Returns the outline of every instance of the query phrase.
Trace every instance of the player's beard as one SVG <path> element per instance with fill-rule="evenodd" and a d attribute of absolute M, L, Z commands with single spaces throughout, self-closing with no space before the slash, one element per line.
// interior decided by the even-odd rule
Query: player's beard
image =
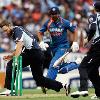
<path fill-rule="evenodd" d="M 59 16 L 53 16 L 52 19 L 53 21 L 57 21 L 59 18 Z"/>
<path fill-rule="evenodd" d="M 7 35 L 9 38 L 12 37 L 13 33 L 11 30 L 8 34 L 7 32 Z"/>

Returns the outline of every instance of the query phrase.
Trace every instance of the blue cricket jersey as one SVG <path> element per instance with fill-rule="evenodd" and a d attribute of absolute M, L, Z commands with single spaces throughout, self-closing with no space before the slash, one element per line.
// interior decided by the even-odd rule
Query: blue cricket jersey
<path fill-rule="evenodd" d="M 70 32 L 74 32 L 74 31 L 76 27 L 77 26 L 71 25 L 73 24 L 69 21 L 60 17 L 60 20 L 55 22 L 50 19 L 46 21 L 40 30 L 41 33 L 43 33 L 48 30 L 51 35 L 52 40 L 52 44 L 50 44 L 54 47 L 57 47 L 61 44 L 67 43 L 68 46 L 69 44 L 69 43 L 67 39 L 67 30 L 72 31 Z"/>

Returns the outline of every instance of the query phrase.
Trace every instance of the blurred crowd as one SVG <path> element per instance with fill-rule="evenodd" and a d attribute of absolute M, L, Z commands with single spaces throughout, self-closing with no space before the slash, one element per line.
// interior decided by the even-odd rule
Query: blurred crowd
<path fill-rule="evenodd" d="M 2 3 L 0 5 L 0 21 L 4 19 L 6 19 L 12 22 L 13 25 L 23 26 L 26 29 L 33 34 L 37 39 L 37 33 L 42 25 L 48 18 L 48 9 L 55 6 L 59 7 L 61 14 L 62 17 L 69 20 L 74 24 L 77 25 L 78 33 L 78 41 L 80 45 L 80 49 L 79 52 L 83 52 L 83 53 L 87 51 L 88 50 L 84 48 L 85 42 L 86 44 L 86 39 L 87 35 L 86 32 L 88 25 L 88 18 L 91 14 L 95 13 L 93 6 L 93 2 L 95 2 L 96 1 L 88 0 L 1 0 Z M 7 37 L 2 31 L 1 29 L 0 31 L 0 52 L 9 52 L 9 50 L 14 49 L 14 43 L 9 39 Z M 50 37 L 48 33 L 46 33 L 44 39 L 44 41 L 49 41 Z M 71 42 L 73 39 L 73 38 L 70 34 L 69 38 Z"/>

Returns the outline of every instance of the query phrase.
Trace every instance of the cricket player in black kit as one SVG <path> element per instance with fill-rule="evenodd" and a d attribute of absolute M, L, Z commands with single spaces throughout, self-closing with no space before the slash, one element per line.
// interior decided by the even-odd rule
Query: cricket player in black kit
<path fill-rule="evenodd" d="M 12 26 L 8 21 L 2 21 L 0 24 L 0 26 L 6 34 L 16 42 L 16 48 L 12 55 L 5 56 L 4 59 L 5 60 L 10 60 L 7 65 L 6 70 L 5 89 L 6 87 L 7 89 L 7 90 L 1 93 L 0 94 L 3 95 L 9 95 L 11 93 L 10 89 L 11 89 L 12 67 L 12 58 L 13 56 L 17 56 L 21 55 L 22 57 L 22 66 L 25 67 L 29 65 L 30 65 L 32 73 L 33 76 L 36 82 L 37 86 L 41 86 L 45 87 L 49 89 L 52 89 L 58 92 L 59 92 L 61 88 L 63 88 L 62 82 L 61 84 L 60 82 L 53 80 L 49 79 L 43 76 L 42 70 L 42 66 L 44 58 L 43 54 L 39 46 L 38 45 L 38 44 L 34 37 L 28 32 L 21 27 L 16 26 Z M 66 88 L 66 84 L 64 87 Z"/>
<path fill-rule="evenodd" d="M 89 19 L 89 28 L 88 32 L 89 36 L 89 40 L 93 39 L 90 50 L 89 51 L 87 54 L 88 55 L 84 58 L 79 67 L 80 69 L 87 70 L 87 73 L 89 78 L 93 85 L 95 89 L 95 94 L 97 95 L 92 96 L 91 99 L 97 99 L 99 98 L 100 100 L 100 78 L 99 74 L 100 58 L 100 1 L 96 2 L 95 2 L 94 6 L 96 11 L 96 14 L 95 15 L 91 15 Z"/>

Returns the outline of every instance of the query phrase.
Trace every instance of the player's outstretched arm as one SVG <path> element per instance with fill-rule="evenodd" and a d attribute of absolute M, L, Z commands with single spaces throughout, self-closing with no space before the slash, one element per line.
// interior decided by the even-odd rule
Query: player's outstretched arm
<path fill-rule="evenodd" d="M 15 52 L 13 55 L 14 56 L 19 56 L 21 53 L 23 45 L 23 43 L 24 42 L 21 41 L 17 42 Z"/>

